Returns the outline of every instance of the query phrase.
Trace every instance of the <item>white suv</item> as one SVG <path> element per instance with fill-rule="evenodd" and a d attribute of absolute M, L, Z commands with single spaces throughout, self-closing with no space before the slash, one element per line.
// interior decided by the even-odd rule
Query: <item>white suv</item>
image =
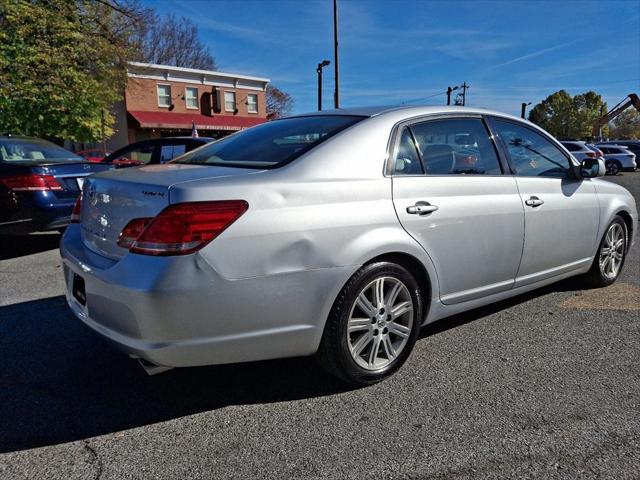
<path fill-rule="evenodd" d="M 636 162 L 636 155 L 625 146 L 621 145 L 601 144 L 596 145 L 604 153 L 606 170 L 608 174 L 616 174 L 620 171 L 635 171 L 637 167 Z"/>
<path fill-rule="evenodd" d="M 588 158 L 597 158 L 598 156 L 597 152 L 589 148 L 584 141 L 561 141 L 562 144 L 577 160 L 581 161 Z"/>

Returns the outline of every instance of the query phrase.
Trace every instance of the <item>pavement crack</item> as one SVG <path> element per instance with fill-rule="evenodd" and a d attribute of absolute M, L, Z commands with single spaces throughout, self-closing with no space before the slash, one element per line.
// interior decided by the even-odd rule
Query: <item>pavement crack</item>
<path fill-rule="evenodd" d="M 90 444 L 88 440 L 84 440 L 83 443 L 84 447 L 89 453 L 92 459 L 91 463 L 95 465 L 97 469 L 96 471 L 96 475 L 94 476 L 94 480 L 100 479 L 102 475 L 104 467 L 103 463 L 96 451 Z"/>

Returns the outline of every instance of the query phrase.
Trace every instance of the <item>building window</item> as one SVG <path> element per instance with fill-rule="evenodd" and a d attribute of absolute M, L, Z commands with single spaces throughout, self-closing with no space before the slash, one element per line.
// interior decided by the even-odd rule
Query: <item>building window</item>
<path fill-rule="evenodd" d="M 256 94 L 248 94 L 247 98 L 248 112 L 251 113 L 258 113 L 258 95 Z"/>
<path fill-rule="evenodd" d="M 158 102 L 158 106 L 163 107 L 170 107 L 172 102 L 171 101 L 171 89 L 170 85 L 161 85 L 157 85 Z"/>
<path fill-rule="evenodd" d="M 193 87 L 185 87 L 185 100 L 187 109 L 198 109 L 198 89 Z"/>
<path fill-rule="evenodd" d="M 224 92 L 225 106 L 225 110 L 227 111 L 234 112 L 236 108 L 236 96 L 235 92 Z"/>

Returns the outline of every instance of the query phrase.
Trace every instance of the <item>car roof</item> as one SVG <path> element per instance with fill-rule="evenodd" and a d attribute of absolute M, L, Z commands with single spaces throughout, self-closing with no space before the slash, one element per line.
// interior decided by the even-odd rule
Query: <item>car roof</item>
<path fill-rule="evenodd" d="M 604 146 L 608 148 L 615 147 L 619 148 L 628 149 L 628 146 L 624 145 L 608 143 L 606 144 L 602 144 L 602 146 Z"/>
<path fill-rule="evenodd" d="M 494 115 L 523 121 L 523 119 L 489 109 L 457 106 L 432 106 L 410 105 L 401 105 L 397 106 L 376 106 L 354 107 L 317 111 L 293 115 L 286 118 L 291 118 L 322 115 L 348 115 L 372 117 L 403 112 L 407 117 L 443 113 L 464 113 Z"/>

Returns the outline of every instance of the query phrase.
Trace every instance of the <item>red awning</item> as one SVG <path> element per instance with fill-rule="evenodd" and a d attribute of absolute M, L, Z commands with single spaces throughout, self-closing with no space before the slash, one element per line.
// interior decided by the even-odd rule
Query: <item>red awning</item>
<path fill-rule="evenodd" d="M 192 122 L 195 123 L 197 129 L 206 130 L 241 130 L 262 123 L 266 122 L 266 118 L 252 117 L 242 117 L 227 115 L 221 115 L 207 116 L 200 114 L 192 114 L 168 112 L 128 111 L 131 116 L 142 128 L 175 129 L 192 129 Z"/>

